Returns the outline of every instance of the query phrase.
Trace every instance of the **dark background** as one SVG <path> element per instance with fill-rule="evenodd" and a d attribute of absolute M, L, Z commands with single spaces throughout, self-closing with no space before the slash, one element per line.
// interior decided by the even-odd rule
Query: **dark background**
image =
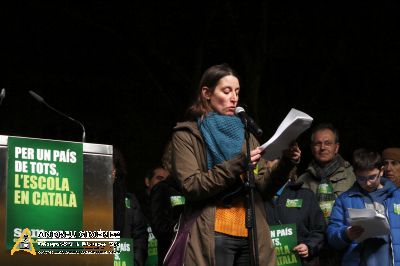
<path fill-rule="evenodd" d="M 82 136 L 80 126 L 60 116 L 33 99 L 27 91 L 32 90 L 42 96 L 46 102 L 83 123 L 87 132 L 87 142 L 116 145 L 125 154 L 130 172 L 129 190 L 140 190 L 146 170 L 159 163 L 163 149 L 170 137 L 174 125 L 183 118 L 184 111 L 193 100 L 201 74 L 208 66 L 225 62 L 237 70 L 241 78 L 241 102 L 264 130 L 261 142 L 268 141 L 292 106 L 314 117 L 314 124 L 321 122 L 332 122 L 341 132 L 341 153 L 348 160 L 355 148 L 365 146 L 380 150 L 388 146 L 400 146 L 398 135 L 400 131 L 398 105 L 399 72 L 400 68 L 399 4 L 394 2 L 368 4 L 364 3 L 307 3 L 303 1 L 247 1 L 243 3 L 191 1 L 166 1 L 160 2 L 118 1 L 18 1 L 14 3 L 2 3 L 0 9 L 1 35 L 0 88 L 6 88 L 6 97 L 0 109 L 0 134 L 75 141 L 80 141 Z M 309 144 L 309 130 L 298 139 L 304 155 L 300 169 L 305 167 L 310 159 Z"/>

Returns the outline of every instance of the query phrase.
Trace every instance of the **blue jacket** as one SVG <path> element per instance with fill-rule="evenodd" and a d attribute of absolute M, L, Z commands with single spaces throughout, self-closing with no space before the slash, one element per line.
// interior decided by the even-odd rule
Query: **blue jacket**
<path fill-rule="evenodd" d="M 362 243 L 357 243 L 347 238 L 346 229 L 349 225 L 347 221 L 348 215 L 348 208 L 365 209 L 365 196 L 361 193 L 361 188 L 356 181 L 353 186 L 347 191 L 340 195 L 336 200 L 332 210 L 327 230 L 328 242 L 335 248 L 344 252 L 342 261 L 342 265 L 360 265 L 360 259 L 361 259 L 359 250 L 362 248 Z M 385 178 L 381 178 L 381 182 L 384 186 L 385 193 L 383 202 L 385 207 L 386 217 L 388 218 L 390 229 L 390 241 L 392 253 L 392 257 L 395 266 L 400 266 L 400 190 L 389 180 Z M 383 266 L 382 263 L 378 266 Z"/>

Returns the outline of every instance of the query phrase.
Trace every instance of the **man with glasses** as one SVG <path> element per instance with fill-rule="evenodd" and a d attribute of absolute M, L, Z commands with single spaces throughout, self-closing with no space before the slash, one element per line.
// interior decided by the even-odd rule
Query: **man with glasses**
<path fill-rule="evenodd" d="M 387 148 L 382 152 L 382 156 L 384 161 L 384 165 L 385 175 L 387 177 L 393 182 L 394 182 L 397 187 L 400 187 L 400 148 Z"/>
<path fill-rule="evenodd" d="M 331 214 L 327 231 L 328 239 L 329 243 L 338 250 L 344 251 L 342 258 L 342 265 L 386 265 L 384 266 L 400 265 L 400 190 L 388 179 L 383 177 L 383 164 L 380 154 L 364 149 L 357 149 L 353 155 L 353 166 L 356 177 L 356 181 L 350 189 L 339 196 L 336 200 Z M 390 234 L 377 236 L 368 238 L 362 241 L 356 241 L 363 234 L 365 229 L 360 226 L 349 226 L 348 219 L 348 208 L 361 209 L 371 209 L 386 217 L 389 224 Z"/>
<path fill-rule="evenodd" d="M 311 148 L 313 159 L 304 173 L 298 178 L 298 182 L 303 182 L 303 187 L 311 189 L 316 195 L 325 218 L 328 219 L 335 199 L 342 193 L 350 188 L 356 180 L 350 163 L 344 160 L 338 153 L 340 144 L 339 143 L 339 135 L 337 129 L 331 124 L 323 123 L 316 126 L 312 129 L 311 140 Z"/>
<path fill-rule="evenodd" d="M 328 221 L 335 199 L 342 193 L 349 189 L 355 183 L 355 177 L 350 163 L 344 160 L 339 154 L 339 135 L 337 129 L 331 124 L 327 123 L 323 123 L 315 126 L 312 130 L 311 139 L 311 149 L 313 158 L 305 172 L 299 177 L 297 182 L 303 183 L 303 187 L 312 190 L 316 195 L 317 200 L 322 211 L 326 222 Z M 341 259 L 341 254 L 325 243 L 319 254 L 320 261 L 320 265 L 329 266 L 335 266 L 339 264 Z"/>

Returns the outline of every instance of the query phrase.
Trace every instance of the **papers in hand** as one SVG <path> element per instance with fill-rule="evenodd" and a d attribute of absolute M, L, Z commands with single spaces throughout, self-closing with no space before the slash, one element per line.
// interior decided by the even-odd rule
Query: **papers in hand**
<path fill-rule="evenodd" d="M 299 135 L 307 129 L 309 128 L 313 120 L 313 118 L 307 114 L 296 109 L 292 108 L 280 125 L 273 136 L 265 143 L 261 147 L 265 152 L 262 157 L 267 160 L 272 160 L 280 158 L 283 150 L 287 149 L 292 142 L 296 140 Z"/>
<path fill-rule="evenodd" d="M 382 235 L 386 235 L 390 233 L 389 225 L 387 218 L 383 215 L 378 213 L 372 209 L 358 209 L 348 208 L 349 215 L 348 222 L 351 226 L 358 225 L 364 228 L 364 232 L 360 237 L 355 240 L 356 242 L 360 242 L 368 238 Z"/>

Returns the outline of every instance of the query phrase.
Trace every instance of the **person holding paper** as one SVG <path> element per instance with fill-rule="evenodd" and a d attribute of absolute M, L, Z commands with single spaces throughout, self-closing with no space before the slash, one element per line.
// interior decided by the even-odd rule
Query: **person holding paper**
<path fill-rule="evenodd" d="M 331 214 L 327 231 L 328 240 L 331 245 L 337 249 L 345 252 L 342 258 L 342 265 L 392 265 L 396 266 L 400 265 L 400 190 L 388 179 L 383 177 L 383 164 L 380 154 L 364 149 L 359 149 L 353 152 L 353 166 L 357 181 L 354 184 L 349 190 L 341 194 L 336 200 Z M 360 226 L 350 226 L 348 219 L 349 217 L 349 209 L 366 209 L 364 208 L 373 209 L 376 213 L 386 217 L 389 224 L 390 234 L 374 236 L 361 241 L 363 234 L 366 233 L 366 229 Z"/>
<path fill-rule="evenodd" d="M 250 265 L 250 258 L 248 232 L 245 226 L 245 201 L 244 194 L 240 193 L 228 204 L 224 204 L 223 200 L 227 194 L 242 186 L 248 164 L 247 159 L 244 127 L 240 119 L 234 115 L 238 103 L 240 88 L 238 76 L 233 69 L 226 64 L 212 66 L 205 71 L 201 79 L 198 89 L 197 100 L 188 109 L 188 122 L 178 123 L 174 130 L 172 141 L 173 149 L 172 162 L 173 176 L 179 180 L 185 200 L 185 208 L 181 218 L 177 235 L 164 261 L 164 265 Z M 295 167 L 294 163 L 300 159 L 300 151 L 296 144 L 284 151 L 284 156 L 275 170 L 268 174 L 259 144 L 255 137 L 251 135 L 249 140 L 250 144 L 250 155 L 249 162 L 255 166 L 255 206 L 259 261 L 260 265 L 276 265 L 275 253 L 265 217 L 265 211 L 259 191 L 265 190 L 273 178 L 282 179 Z"/>
<path fill-rule="evenodd" d="M 319 260 L 319 253 L 324 243 L 326 224 L 321 210 L 313 192 L 308 189 L 302 188 L 300 183 L 295 182 L 295 175 L 280 189 L 276 192 L 274 197 L 271 192 L 266 198 L 265 204 L 267 216 L 267 222 L 271 225 L 296 224 L 297 244 L 293 250 L 300 257 L 302 266 L 309 266 L 320 265 Z"/>

